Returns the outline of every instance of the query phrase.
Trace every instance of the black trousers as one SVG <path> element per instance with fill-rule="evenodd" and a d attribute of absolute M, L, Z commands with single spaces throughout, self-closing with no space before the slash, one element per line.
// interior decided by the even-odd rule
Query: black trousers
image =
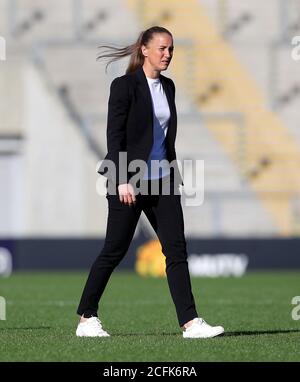
<path fill-rule="evenodd" d="M 106 195 L 109 207 L 105 242 L 100 254 L 92 265 L 78 308 L 77 313 L 86 317 L 97 316 L 98 304 L 110 277 L 113 271 L 125 255 L 133 238 L 136 227 L 142 211 L 144 212 L 157 235 L 162 247 L 162 251 L 166 258 L 166 271 L 169 289 L 175 306 L 178 320 L 180 326 L 198 316 L 192 291 L 188 266 L 186 244 L 184 233 L 184 222 L 181 201 L 181 195 L 178 189 L 174 191 L 172 178 L 167 176 L 158 180 L 145 180 L 140 184 L 144 191 L 136 195 L 136 205 L 130 206 L 120 202 L 117 189 L 115 194 L 111 193 Z M 170 189 L 170 194 L 163 194 L 165 189 Z M 145 189 L 148 194 L 145 196 Z"/>

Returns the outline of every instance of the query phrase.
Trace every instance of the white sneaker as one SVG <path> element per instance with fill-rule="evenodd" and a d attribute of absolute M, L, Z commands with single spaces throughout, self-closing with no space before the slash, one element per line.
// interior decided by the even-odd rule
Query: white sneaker
<path fill-rule="evenodd" d="M 205 320 L 201 318 L 194 318 L 192 324 L 187 328 L 183 332 L 183 338 L 209 338 L 217 336 L 223 333 L 224 333 L 224 328 L 221 326 L 211 326 L 205 322 Z"/>
<path fill-rule="evenodd" d="M 110 336 L 107 332 L 103 330 L 101 322 L 97 317 L 91 317 L 86 320 L 87 321 L 81 322 L 79 323 L 76 332 L 76 336 L 81 337 L 108 337 Z"/>

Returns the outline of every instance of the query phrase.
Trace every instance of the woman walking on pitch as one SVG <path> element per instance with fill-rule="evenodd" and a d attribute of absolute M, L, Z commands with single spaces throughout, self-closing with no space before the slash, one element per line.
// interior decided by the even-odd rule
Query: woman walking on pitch
<path fill-rule="evenodd" d="M 113 271 L 125 255 L 131 242 L 141 213 L 145 214 L 159 238 L 166 261 L 166 270 L 168 285 L 175 307 L 179 325 L 183 331 L 183 338 L 210 338 L 224 333 L 223 326 L 211 326 L 198 316 L 192 291 L 188 267 L 183 215 L 179 187 L 183 183 L 176 162 L 175 142 L 177 125 L 174 82 L 160 73 L 170 66 L 174 48 L 172 34 L 164 27 L 154 26 L 141 33 L 136 43 L 124 48 L 113 48 L 116 52 L 98 57 L 115 57 L 112 61 L 130 55 L 130 61 L 125 75 L 115 78 L 111 83 L 108 107 L 107 130 L 107 154 L 98 172 L 107 177 L 107 187 L 108 215 L 105 242 L 101 252 L 92 266 L 81 297 L 77 312 L 81 316 L 75 335 L 82 337 L 106 337 L 110 336 L 103 328 L 98 315 L 98 304 Z M 125 155 L 129 165 L 135 160 L 143 161 L 142 171 L 137 172 L 130 168 L 120 155 Z M 115 172 L 108 164 L 113 163 Z"/>

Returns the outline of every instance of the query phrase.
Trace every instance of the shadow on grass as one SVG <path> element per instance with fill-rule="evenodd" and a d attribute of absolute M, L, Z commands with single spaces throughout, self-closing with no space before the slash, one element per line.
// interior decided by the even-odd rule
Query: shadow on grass
<path fill-rule="evenodd" d="M 241 336 L 254 335 L 271 334 L 290 333 L 295 333 L 300 332 L 300 329 L 290 329 L 288 330 L 274 330 L 256 331 L 242 331 L 230 332 L 226 332 L 222 335 L 225 336 Z"/>
<path fill-rule="evenodd" d="M 295 333 L 299 333 L 300 329 L 290 329 L 286 330 L 268 330 L 260 331 L 256 330 L 252 331 L 242 331 L 226 332 L 222 334 L 215 337 L 216 338 L 242 336 L 265 335 L 274 334 Z M 180 330 L 176 332 L 158 332 L 154 333 L 152 332 L 146 333 L 148 332 L 138 333 L 119 333 L 111 334 L 111 337 L 132 337 L 137 336 L 141 337 L 154 336 L 178 336 L 183 334 Z M 14 327 L 0 328 L 0 332 L 10 330 L 46 330 L 55 329 L 54 327 L 44 326 L 40 326 L 38 327 Z"/>
<path fill-rule="evenodd" d="M 287 330 L 275 330 L 255 331 L 257 330 L 251 331 L 244 331 L 226 332 L 214 338 L 218 338 L 234 336 L 242 336 L 259 335 L 270 334 L 291 333 L 295 333 L 300 332 L 300 329 L 291 329 Z M 182 334 L 183 333 L 179 331 L 177 332 L 168 332 L 146 333 L 118 333 L 111 335 L 114 337 L 141 336 L 177 336 Z"/>
<path fill-rule="evenodd" d="M 38 327 L 8 327 L 0 328 L 0 331 L 15 330 L 40 330 L 49 329 L 53 329 L 52 327 L 46 326 L 42 326 Z"/>
<path fill-rule="evenodd" d="M 110 334 L 114 337 L 119 337 L 136 336 L 176 336 L 181 334 L 180 332 L 164 333 L 163 332 L 151 333 L 144 332 L 142 333 L 122 333 Z"/>

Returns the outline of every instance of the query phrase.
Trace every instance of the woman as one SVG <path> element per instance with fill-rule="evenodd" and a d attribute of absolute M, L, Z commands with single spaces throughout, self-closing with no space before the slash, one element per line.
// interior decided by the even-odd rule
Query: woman
<path fill-rule="evenodd" d="M 166 28 L 155 26 L 141 33 L 136 43 L 125 48 L 114 48 L 118 53 L 99 56 L 120 58 L 131 54 L 131 59 L 125 75 L 115 78 L 111 84 L 108 106 L 107 133 L 108 152 L 98 172 L 107 177 L 107 197 L 109 209 L 104 247 L 92 266 L 81 299 L 77 312 L 81 317 L 76 332 L 76 336 L 99 337 L 110 336 L 103 328 L 97 314 L 99 302 L 112 272 L 126 254 L 142 211 L 144 212 L 159 238 L 166 261 L 166 271 L 169 288 L 176 310 L 179 326 L 183 329 L 183 338 L 205 338 L 217 336 L 225 331 L 221 326 L 213 327 L 207 324 L 203 319 L 198 317 L 192 292 L 188 267 L 183 215 L 180 198 L 179 185 L 183 183 L 176 165 L 175 141 L 177 120 L 175 102 L 175 87 L 173 81 L 159 73 L 168 68 L 173 55 L 173 36 Z M 143 161 L 144 165 L 136 183 L 136 172 L 128 168 L 119 154 L 127 154 L 129 164 L 136 160 Z M 115 166 L 115 172 L 110 167 L 108 161 Z"/>

